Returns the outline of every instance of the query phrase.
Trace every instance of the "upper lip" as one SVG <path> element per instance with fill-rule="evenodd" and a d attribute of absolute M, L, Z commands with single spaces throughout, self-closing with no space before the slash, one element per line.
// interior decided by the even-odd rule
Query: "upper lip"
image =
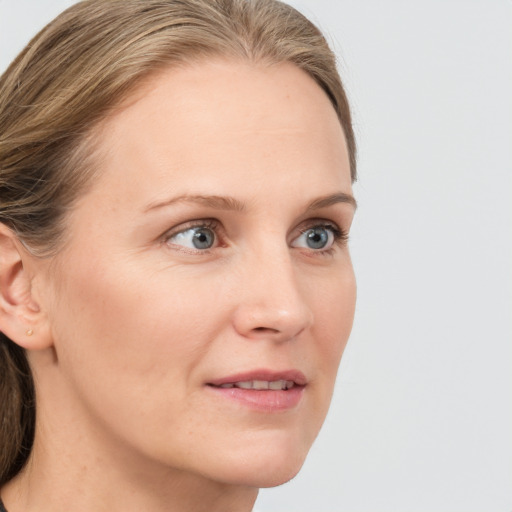
<path fill-rule="evenodd" d="M 301 371 L 294 369 L 285 370 L 255 369 L 215 379 L 208 382 L 209 385 L 218 386 L 225 384 L 258 380 L 272 382 L 282 380 L 289 381 L 293 381 L 296 385 L 303 386 L 307 385 L 307 378 Z"/>

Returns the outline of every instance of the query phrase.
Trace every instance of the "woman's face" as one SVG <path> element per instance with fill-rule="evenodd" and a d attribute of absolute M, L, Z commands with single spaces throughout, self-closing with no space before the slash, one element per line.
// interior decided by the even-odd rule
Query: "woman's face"
<path fill-rule="evenodd" d="M 312 79 L 291 64 L 269 66 L 220 60 L 169 70 L 155 77 L 101 127 L 98 162 L 101 172 L 91 189 L 79 200 L 68 219 L 68 242 L 46 276 L 44 302 L 56 356 L 52 382 L 59 382 L 59 393 L 40 397 L 52 412 L 84 433 L 82 443 L 101 460 L 111 459 L 109 452 L 123 453 L 123 459 L 181 471 L 222 482 L 256 486 L 276 485 L 293 477 L 300 467 L 326 415 L 340 359 L 352 326 L 356 289 L 346 238 L 354 214 L 348 155 L 341 126 L 327 96 Z M 43 387 L 45 374 L 36 370 Z"/>

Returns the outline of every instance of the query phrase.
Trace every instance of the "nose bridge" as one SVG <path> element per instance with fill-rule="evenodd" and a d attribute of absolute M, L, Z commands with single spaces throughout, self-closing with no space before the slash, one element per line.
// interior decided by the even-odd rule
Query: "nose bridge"
<path fill-rule="evenodd" d="M 289 248 L 286 243 L 279 243 L 261 245 L 259 250 L 250 251 L 245 259 L 242 272 L 241 293 L 235 316 L 235 327 L 237 331 L 247 337 L 270 337 L 275 340 L 285 340 L 293 338 L 313 323 L 313 316 L 307 302 L 307 298 L 301 289 L 293 263 Z"/>

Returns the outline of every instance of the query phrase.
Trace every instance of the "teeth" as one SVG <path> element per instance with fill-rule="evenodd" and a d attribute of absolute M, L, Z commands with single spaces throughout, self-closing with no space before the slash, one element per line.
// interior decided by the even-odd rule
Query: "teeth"
<path fill-rule="evenodd" d="M 264 381 L 254 380 L 256 381 L 252 381 L 252 388 L 255 389 L 260 390 L 269 389 L 269 383 L 268 381 Z"/>
<path fill-rule="evenodd" d="M 235 387 L 243 389 L 266 390 L 268 389 L 273 390 L 284 390 L 291 389 L 294 385 L 294 381 L 290 380 L 265 381 L 261 380 L 255 380 L 253 381 L 242 381 L 233 383 L 229 383 L 221 384 L 219 387 L 227 389 Z"/>

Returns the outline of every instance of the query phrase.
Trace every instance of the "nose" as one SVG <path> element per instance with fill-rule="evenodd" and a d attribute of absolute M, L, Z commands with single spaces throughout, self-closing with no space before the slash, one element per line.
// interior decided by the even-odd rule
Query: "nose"
<path fill-rule="evenodd" d="M 307 302 L 307 296 L 301 288 L 288 251 L 280 256 L 265 254 L 245 264 L 238 283 L 237 304 L 233 317 L 233 325 L 238 334 L 249 339 L 265 339 L 281 342 L 292 340 L 313 324 L 313 313 Z"/>

